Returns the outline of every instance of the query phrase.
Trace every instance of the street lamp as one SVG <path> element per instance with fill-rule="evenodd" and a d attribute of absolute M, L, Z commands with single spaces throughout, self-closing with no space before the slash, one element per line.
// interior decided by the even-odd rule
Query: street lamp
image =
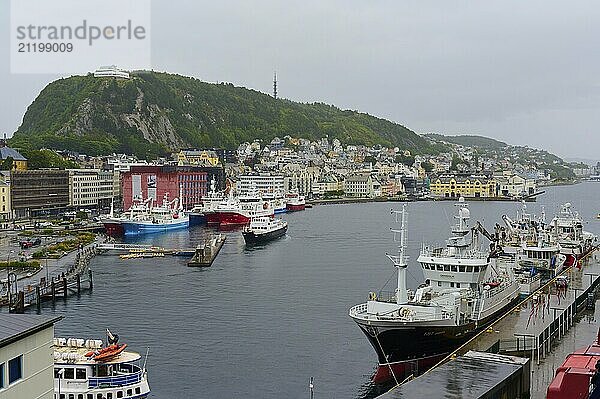
<path fill-rule="evenodd" d="M 61 380 L 63 376 L 65 370 L 66 369 L 62 368 L 58 371 L 57 376 L 58 374 L 58 398 L 60 399 L 61 395 Z"/>

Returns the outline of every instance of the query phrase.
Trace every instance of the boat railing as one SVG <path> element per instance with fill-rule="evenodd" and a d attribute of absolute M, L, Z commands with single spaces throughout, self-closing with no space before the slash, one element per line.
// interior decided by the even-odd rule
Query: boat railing
<path fill-rule="evenodd" d="M 88 380 L 88 384 L 89 388 L 96 388 L 117 387 L 126 386 L 138 383 L 143 379 L 143 370 L 136 366 L 134 368 L 135 372 L 128 374 L 104 377 L 90 377 Z"/>
<path fill-rule="evenodd" d="M 421 250 L 420 254 L 424 256 L 435 257 L 446 257 L 460 259 L 487 259 L 488 254 L 480 251 L 456 252 L 451 253 L 447 248 L 440 248 L 432 249 L 426 248 Z"/>

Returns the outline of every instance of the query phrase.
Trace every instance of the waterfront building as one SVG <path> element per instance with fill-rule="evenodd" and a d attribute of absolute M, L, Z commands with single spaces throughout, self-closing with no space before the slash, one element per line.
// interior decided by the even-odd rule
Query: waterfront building
<path fill-rule="evenodd" d="M 102 208 L 109 207 L 115 195 L 114 188 L 114 172 L 97 169 L 69 169 L 69 193 L 70 201 L 69 205 L 73 207 L 85 207 Z"/>
<path fill-rule="evenodd" d="M 266 173 L 264 174 L 252 174 L 239 176 L 238 179 L 236 188 L 239 195 L 248 195 L 256 189 L 261 194 L 270 194 L 276 197 L 281 197 L 285 194 L 284 185 L 284 175 L 273 175 Z"/>
<path fill-rule="evenodd" d="M 64 211 L 68 207 L 70 202 L 69 189 L 69 172 L 65 170 L 47 169 L 39 170 L 15 170 L 11 172 L 10 185 L 11 202 L 14 218 L 34 217 L 51 214 L 57 214 Z"/>
<path fill-rule="evenodd" d="M 379 182 L 375 182 L 373 178 L 369 175 L 353 175 L 347 177 L 344 181 L 343 187 L 345 195 L 351 197 L 372 198 L 376 196 L 376 189 L 379 188 L 379 194 L 381 191 Z"/>
<path fill-rule="evenodd" d="M 176 155 L 177 165 L 181 166 L 188 165 L 213 166 L 219 165 L 219 157 L 217 153 L 213 150 L 182 150 Z"/>
<path fill-rule="evenodd" d="M 468 175 L 445 174 L 432 178 L 430 184 L 431 196 L 438 198 L 456 198 L 460 197 L 469 198 L 487 198 L 496 196 L 496 183 L 494 179 L 484 175 Z"/>
<path fill-rule="evenodd" d="M 54 326 L 62 317 L 47 317 L 36 315 L 31 315 L 0 313 L 0 396 L 4 399 L 20 399 L 25 398 L 50 399 L 54 398 L 54 369 L 53 348 Z"/>
<path fill-rule="evenodd" d="M 123 204 L 124 209 L 129 209 L 132 205 L 135 199 L 142 199 L 153 198 L 155 203 L 160 202 L 166 193 L 172 201 L 172 199 L 179 198 L 185 209 L 190 209 L 195 205 L 200 204 L 202 199 L 207 193 L 207 182 L 210 177 L 205 168 L 190 166 L 173 166 L 169 165 L 155 166 L 135 166 L 131 167 L 130 171 L 122 174 L 122 182 Z"/>
<path fill-rule="evenodd" d="M 4 140 L 0 140 L 0 163 L 3 163 L 10 159 L 12 160 L 11 170 L 27 170 L 27 159 L 16 150 L 7 146 L 6 142 L 6 138 L 2 139 Z"/>
<path fill-rule="evenodd" d="M 535 180 L 531 179 L 510 171 L 506 171 L 499 174 L 495 174 L 494 178 L 498 185 L 498 195 L 506 197 L 520 197 L 534 194 L 536 191 L 536 185 Z"/>

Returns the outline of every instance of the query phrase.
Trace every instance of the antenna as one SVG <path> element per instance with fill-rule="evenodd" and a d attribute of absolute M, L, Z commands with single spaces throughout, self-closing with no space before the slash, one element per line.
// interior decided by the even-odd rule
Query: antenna
<path fill-rule="evenodd" d="M 276 100 L 277 98 L 277 78 L 276 71 L 274 72 L 273 85 L 273 96 Z"/>
<path fill-rule="evenodd" d="M 408 297 L 406 283 L 406 271 L 407 265 L 405 253 L 406 245 L 406 230 L 405 226 L 406 214 L 406 206 L 404 203 L 401 211 L 390 211 L 396 216 L 396 222 L 398 222 L 398 214 L 401 214 L 401 225 L 400 230 L 391 229 L 394 235 L 394 241 L 396 241 L 396 234 L 400 234 L 399 246 L 398 251 L 398 255 L 393 255 L 385 254 L 394 264 L 394 265 L 398 270 L 398 277 L 396 293 L 396 303 L 399 305 L 408 303 Z"/>

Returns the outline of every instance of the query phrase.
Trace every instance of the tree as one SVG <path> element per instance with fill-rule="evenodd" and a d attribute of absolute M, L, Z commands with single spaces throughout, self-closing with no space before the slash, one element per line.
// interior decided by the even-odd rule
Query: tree
<path fill-rule="evenodd" d="M 421 167 L 425 170 L 425 172 L 429 173 L 433 171 L 434 166 L 431 162 L 427 161 L 425 161 L 421 163 Z"/>
<path fill-rule="evenodd" d="M 4 160 L 0 166 L 0 170 L 5 170 L 3 171 L 12 170 L 14 164 L 14 160 L 13 158 L 9 156 Z"/>

